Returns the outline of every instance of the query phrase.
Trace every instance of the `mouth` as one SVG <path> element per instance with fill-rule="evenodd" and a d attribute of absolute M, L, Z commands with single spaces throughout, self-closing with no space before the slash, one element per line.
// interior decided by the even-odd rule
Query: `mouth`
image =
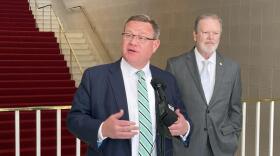
<path fill-rule="evenodd" d="M 215 43 L 213 42 L 206 42 L 207 45 L 215 45 Z"/>
<path fill-rule="evenodd" d="M 131 49 L 130 48 L 126 51 L 134 53 L 138 51 L 135 51 L 137 50 Z"/>

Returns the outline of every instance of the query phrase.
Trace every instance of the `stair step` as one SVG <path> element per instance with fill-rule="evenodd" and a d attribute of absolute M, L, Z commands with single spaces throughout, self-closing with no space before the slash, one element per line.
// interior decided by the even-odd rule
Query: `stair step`
<path fill-rule="evenodd" d="M 4 13 L 6 12 L 2 13 L 4 12 L 0 13 L 0 17 L 9 17 L 24 18 L 34 18 L 34 17 L 30 12 L 26 13 L 21 13 L 23 12 L 17 13 Z"/>
<path fill-rule="evenodd" d="M 41 48 L 46 48 L 44 47 L 51 48 L 59 48 L 59 47 L 58 43 L 54 42 L 14 42 L 4 41 L 0 41 L 0 46 L 3 47 L 26 47 Z"/>
<path fill-rule="evenodd" d="M 57 95 L 27 95 L 5 96 L 0 96 L 0 105 L 1 103 L 18 102 L 51 102 L 68 101 L 72 101 L 73 95 L 74 94 L 61 94 Z"/>
<path fill-rule="evenodd" d="M 39 28 L 31 27 L 20 27 L 14 26 L 14 27 L 0 26 L 0 31 L 39 31 Z"/>
<path fill-rule="evenodd" d="M 12 95 L 39 95 L 46 94 L 50 95 L 63 94 L 73 94 L 76 90 L 76 88 L 74 87 L 46 87 L 44 88 L 0 88 L 0 94 L 1 96 Z"/>
<path fill-rule="evenodd" d="M 4 22 L 22 22 L 26 23 L 24 22 L 31 23 L 35 22 L 35 19 L 33 18 L 24 18 L 10 17 L 1 17 L 0 15 L 0 19 L 1 23 Z"/>
<path fill-rule="evenodd" d="M 59 54 L 60 52 L 61 51 L 57 48 L 38 48 L 28 47 L 24 48 L 10 47 L 0 47 L 0 54 L 2 53 L 19 54 Z"/>
<path fill-rule="evenodd" d="M 70 80 L 71 78 L 71 74 L 70 76 L 69 72 L 65 73 L 60 73 L 61 72 L 57 73 L 25 73 L 6 73 L 4 74 L 0 73 L 0 81 L 3 80 Z M 0 89 L 1 91 L 1 87 Z M 0 95 L 2 95 L 1 93 Z"/>
<path fill-rule="evenodd" d="M 10 88 L 27 87 L 35 88 L 50 87 L 69 87 L 74 86 L 74 81 L 72 80 L 31 80 L 22 80 L 20 81 L 16 80 L 14 81 L 0 81 L 0 87 L 3 88 Z M 42 101 L 41 101 L 39 102 L 44 102 Z"/>
<path fill-rule="evenodd" d="M 0 13 L 20 13 L 27 14 L 31 14 L 33 13 L 29 10 L 25 9 L 21 10 L 23 9 L 19 10 L 17 9 L 3 8 L 4 9 L 0 9 Z M 2 0 L 1 3 L 3 3 Z"/>
<path fill-rule="evenodd" d="M 60 54 L 12 54 L 6 53 L 8 54 L 1 54 L 0 52 L 0 60 L 63 60 L 64 58 L 64 56 Z M 1 46 L 1 41 L 0 44 Z"/>
<path fill-rule="evenodd" d="M 64 56 L 59 54 L 1 54 L 0 52 L 0 60 L 64 60 Z M 1 42 L 0 44 L 1 46 Z"/>
<path fill-rule="evenodd" d="M 36 27 L 36 26 L 35 22 L 4 22 L 6 21 L 2 22 L 0 20 L 0 24 L 2 27 L 5 26 L 9 27 L 10 26 L 19 27 L 17 26 L 24 27 Z"/>
<path fill-rule="evenodd" d="M 55 43 L 57 42 L 55 37 L 45 36 L 47 37 L 43 36 L 34 36 L 36 37 L 32 36 L 0 36 L 0 42 L 6 41 L 7 42 L 34 42 L 32 43 L 37 42 L 48 42 L 46 43 L 50 42 Z"/>
<path fill-rule="evenodd" d="M 14 9 L 21 10 L 29 10 L 29 6 L 28 3 L 19 3 L 15 5 L 15 4 L 4 3 L 1 1 L 2 2 L 0 6 L 0 9 L 7 9 L 16 10 Z"/>
<path fill-rule="evenodd" d="M 49 36 L 53 37 L 54 35 L 54 33 L 52 32 L 46 32 L 30 31 L 10 31 L 0 30 L 0 37 L 1 35 L 16 36 Z"/>
<path fill-rule="evenodd" d="M 64 66 L 66 65 L 66 61 L 62 60 L 0 60 L 0 66 Z"/>
<path fill-rule="evenodd" d="M 8 0 L 1 0 L 2 3 L 5 4 L 17 5 L 28 4 L 27 2 L 29 1 L 17 0 L 12 0 L 14 1 Z"/>
<path fill-rule="evenodd" d="M 51 67 L 37 67 L 32 66 L 28 67 L 29 66 L 24 67 L 20 66 L 16 67 L 1 67 L 0 65 L 0 74 L 13 74 L 11 73 L 18 74 L 35 74 L 33 75 L 42 74 L 49 74 L 47 75 L 55 74 L 59 74 L 57 73 L 64 74 L 68 74 L 69 72 L 69 68 L 65 66 L 57 67 L 49 66 Z"/>

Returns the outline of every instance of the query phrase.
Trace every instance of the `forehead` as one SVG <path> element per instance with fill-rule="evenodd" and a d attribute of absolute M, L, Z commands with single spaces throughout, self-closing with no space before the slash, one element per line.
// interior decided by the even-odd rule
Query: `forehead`
<path fill-rule="evenodd" d="M 146 34 L 153 33 L 153 29 L 151 24 L 147 22 L 135 21 L 132 21 L 128 22 L 125 26 L 125 31 L 126 31 L 142 34 Z"/>
<path fill-rule="evenodd" d="M 221 25 L 218 19 L 210 18 L 204 18 L 206 19 L 201 19 L 198 24 L 198 30 L 204 31 L 208 30 L 211 31 L 209 30 L 214 31 L 219 31 L 220 33 L 221 29 Z"/>

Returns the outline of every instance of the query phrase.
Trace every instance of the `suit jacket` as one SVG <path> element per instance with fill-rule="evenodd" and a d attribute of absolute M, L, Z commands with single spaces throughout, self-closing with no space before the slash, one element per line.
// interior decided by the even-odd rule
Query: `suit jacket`
<path fill-rule="evenodd" d="M 120 119 L 125 120 L 129 120 L 127 102 L 124 84 L 120 64 L 120 61 L 110 64 L 102 65 L 90 68 L 85 71 L 80 85 L 75 94 L 72 107 L 68 115 L 67 124 L 70 131 L 76 136 L 88 144 L 87 156 L 114 156 L 118 155 L 123 156 L 131 156 L 131 143 L 130 139 L 112 139 L 108 138 L 104 140 L 99 148 L 97 148 L 98 130 L 102 122 L 106 120 L 110 115 L 119 112 L 120 108 L 124 110 L 124 116 Z M 153 77 L 157 77 L 164 81 L 167 85 L 166 91 L 166 95 L 169 103 L 182 110 L 184 110 L 184 105 L 180 99 L 179 91 L 174 77 L 169 73 L 151 65 L 150 68 Z M 172 139 L 165 139 L 165 147 L 166 155 L 172 155 Z M 157 140 L 160 137 L 156 136 Z M 188 142 L 189 138 L 185 141 Z"/>
<path fill-rule="evenodd" d="M 166 70 L 172 73 L 176 79 L 180 90 L 182 94 L 182 98 L 186 108 L 188 110 L 189 116 L 193 123 L 192 140 L 190 143 L 189 148 L 182 148 L 178 145 L 174 146 L 175 155 L 205 156 L 209 155 L 207 150 L 209 150 L 207 143 L 207 139 L 208 137 L 214 156 L 233 156 L 238 144 L 238 138 L 240 134 L 242 123 L 241 91 L 240 69 L 239 65 L 234 62 L 233 61 L 223 57 L 218 52 L 216 56 L 216 77 L 214 89 L 212 97 L 208 106 L 205 98 L 195 57 L 194 48 L 193 50 L 180 56 L 175 57 L 168 60 Z"/>

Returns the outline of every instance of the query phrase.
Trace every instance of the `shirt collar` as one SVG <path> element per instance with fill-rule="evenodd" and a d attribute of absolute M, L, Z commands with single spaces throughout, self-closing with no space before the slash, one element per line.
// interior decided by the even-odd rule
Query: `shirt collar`
<path fill-rule="evenodd" d="M 132 66 L 123 58 L 121 60 L 121 68 L 123 72 L 125 72 L 130 75 L 135 75 L 136 72 L 139 71 L 139 69 L 138 69 L 137 69 Z M 145 68 L 140 69 L 141 70 L 144 71 L 146 77 L 151 77 L 151 72 L 149 66 L 150 68 L 150 62 L 149 62 L 143 67 Z"/>

